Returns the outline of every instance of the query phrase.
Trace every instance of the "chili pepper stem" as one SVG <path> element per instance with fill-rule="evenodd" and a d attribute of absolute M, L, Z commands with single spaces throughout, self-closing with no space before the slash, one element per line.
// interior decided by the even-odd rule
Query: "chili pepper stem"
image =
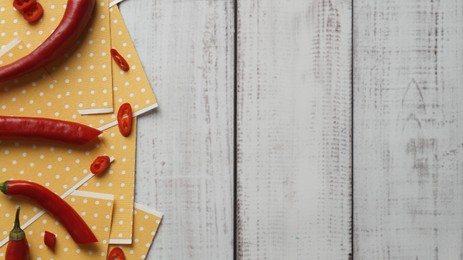
<path fill-rule="evenodd" d="M 0 191 L 5 194 L 8 195 L 8 181 L 6 181 L 0 184 Z"/>
<path fill-rule="evenodd" d="M 21 240 L 25 238 L 25 232 L 21 229 L 20 224 L 20 220 L 19 215 L 20 211 L 20 207 L 18 207 L 17 206 L 15 219 L 14 226 L 9 235 L 9 239 L 12 240 Z"/>
<path fill-rule="evenodd" d="M 75 242 L 79 244 L 85 244 L 97 242 L 98 240 L 80 215 L 65 201 L 59 196 L 45 187 L 39 184 L 23 180 L 10 180 L 7 182 L 8 186 L 8 195 L 13 196 L 19 196 L 27 198 L 38 204 L 46 211 L 55 217 L 66 229 Z"/>

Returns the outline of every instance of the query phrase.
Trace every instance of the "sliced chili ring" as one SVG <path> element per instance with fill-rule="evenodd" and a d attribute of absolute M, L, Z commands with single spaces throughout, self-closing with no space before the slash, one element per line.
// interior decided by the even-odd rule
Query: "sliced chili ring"
<path fill-rule="evenodd" d="M 113 49 L 112 48 L 110 52 L 112 57 L 119 67 L 124 71 L 129 71 L 130 67 L 126 60 L 125 59 L 117 50 Z"/>
<path fill-rule="evenodd" d="M 119 247 L 114 247 L 110 252 L 107 259 L 110 260 L 126 260 L 125 255 L 121 248 Z"/>
<path fill-rule="evenodd" d="M 26 19 L 29 23 L 33 23 L 36 22 L 42 17 L 44 12 L 43 9 L 42 5 L 40 3 L 36 2 L 35 4 L 24 10 L 23 15 L 24 19 Z"/>
<path fill-rule="evenodd" d="M 53 233 L 46 231 L 45 230 L 44 239 L 45 246 L 46 244 L 50 249 L 54 251 L 56 243 L 56 235 Z"/>
<path fill-rule="evenodd" d="M 16 10 L 22 13 L 27 9 L 33 5 L 36 4 L 36 0 L 14 0 L 13 5 Z"/>
<path fill-rule="evenodd" d="M 98 156 L 93 162 L 90 167 L 90 171 L 94 174 L 99 174 L 103 172 L 107 169 L 109 168 L 110 162 L 110 158 L 107 156 Z"/>
<path fill-rule="evenodd" d="M 128 103 L 124 103 L 119 107 L 117 118 L 119 130 L 122 135 L 126 137 L 130 135 L 132 128 L 132 123 L 133 119 L 132 108 L 130 104 Z"/>

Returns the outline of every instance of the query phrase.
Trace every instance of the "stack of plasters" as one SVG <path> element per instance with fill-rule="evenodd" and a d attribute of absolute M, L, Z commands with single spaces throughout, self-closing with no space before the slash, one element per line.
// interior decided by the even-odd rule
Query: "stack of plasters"
<path fill-rule="evenodd" d="M 9 233 L 14 221 L 14 213 L 17 206 L 21 205 L 21 222 L 30 244 L 31 256 L 35 259 L 105 259 L 110 249 L 117 246 L 123 249 L 128 259 L 144 259 L 152 244 L 162 217 L 154 210 L 134 202 L 136 145 L 136 119 L 130 137 L 123 137 L 118 130 L 116 116 L 118 108 L 124 103 L 132 104 L 134 116 L 138 116 L 157 107 L 157 102 L 117 5 L 118 1 L 98 0 L 93 19 L 85 34 L 65 59 L 24 77 L 0 84 L 0 115 L 44 117 L 83 123 L 103 131 L 98 142 L 82 147 L 22 141 L 2 141 L 0 148 L 0 182 L 9 179 L 30 180 L 41 184 L 65 198 L 83 218 L 100 241 L 92 245 L 80 246 L 73 241 L 59 222 L 31 202 L 0 194 L 0 258 L 4 256 Z M 49 36 L 59 23 L 64 13 L 67 0 L 38 0 L 45 10 L 42 20 L 33 25 L 28 24 L 14 8 L 11 1 L 0 1 L 0 64 L 7 64 L 29 53 Z M 89 170 L 91 163 L 100 155 L 112 156 L 114 160 L 106 173 L 95 176 Z M 122 71 L 111 58 L 110 48 L 116 49 L 129 63 L 131 69 L 127 72 Z M 55 251 L 48 250 L 43 241 L 44 230 L 57 234 Z"/>

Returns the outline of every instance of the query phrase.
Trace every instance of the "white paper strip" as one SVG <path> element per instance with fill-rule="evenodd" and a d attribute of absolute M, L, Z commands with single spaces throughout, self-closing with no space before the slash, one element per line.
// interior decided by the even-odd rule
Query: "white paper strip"
<path fill-rule="evenodd" d="M 2 48 L 0 50 L 0 57 L 4 56 L 3 55 L 7 53 L 14 47 L 19 43 L 22 41 L 18 38 L 17 38 L 13 40 Z"/>
<path fill-rule="evenodd" d="M 114 200 L 114 195 L 112 194 L 100 193 L 85 191 L 84 191 L 77 190 L 72 193 L 72 196 L 76 196 L 83 197 L 99 199 L 108 200 Z"/>
<path fill-rule="evenodd" d="M 130 239 L 109 239 L 109 244 L 127 245 L 128 245 L 132 244 L 132 240 Z"/>
<path fill-rule="evenodd" d="M 84 109 L 78 110 L 79 114 L 84 115 L 104 114 L 112 113 L 114 111 L 113 108 L 97 108 L 95 109 Z"/>
<path fill-rule="evenodd" d="M 140 204 L 135 202 L 135 208 L 138 209 L 139 209 L 152 214 L 161 218 L 163 217 L 163 213 L 161 213 L 144 205 Z"/>
<path fill-rule="evenodd" d="M 115 5 L 116 5 L 124 0 L 114 0 L 110 2 L 109 6 L 110 8 L 114 6 Z"/>

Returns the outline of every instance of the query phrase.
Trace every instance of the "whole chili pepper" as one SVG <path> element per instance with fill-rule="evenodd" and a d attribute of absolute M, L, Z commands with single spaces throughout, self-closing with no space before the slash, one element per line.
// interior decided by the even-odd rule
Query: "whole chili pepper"
<path fill-rule="evenodd" d="M 85 125 L 73 122 L 44 118 L 22 117 L 0 116 L 0 140 L 25 139 L 43 141 L 54 141 L 78 145 L 83 145 L 88 143 L 97 138 L 101 133 L 103 132 Z"/>
<path fill-rule="evenodd" d="M 94 234 L 85 222 L 75 210 L 65 201 L 53 192 L 42 186 L 36 183 L 22 180 L 11 180 L 0 184 L 0 191 L 7 195 L 25 197 L 33 201 L 38 204 L 44 209 L 55 217 L 66 229 L 75 242 L 79 244 L 84 244 L 93 243 L 98 241 Z"/>
<path fill-rule="evenodd" d="M 60 23 L 50 36 L 32 52 L 24 57 L 10 64 L 0 67 L 0 82 L 16 78 L 45 66 L 61 57 L 74 45 L 75 45 L 77 40 L 85 30 L 92 16 L 96 0 L 68 0 L 65 13 Z"/>
<path fill-rule="evenodd" d="M 20 207 L 18 207 L 16 211 L 14 226 L 9 235 L 9 240 L 5 255 L 5 260 L 30 260 L 29 247 L 25 234 L 25 232 L 21 228 L 19 219 Z"/>

